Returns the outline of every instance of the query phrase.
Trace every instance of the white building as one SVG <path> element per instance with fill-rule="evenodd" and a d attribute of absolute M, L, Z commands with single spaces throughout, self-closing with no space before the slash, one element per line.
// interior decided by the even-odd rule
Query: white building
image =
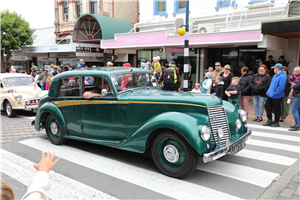
<path fill-rule="evenodd" d="M 289 70 L 299 65 L 300 47 L 300 22 L 298 6 L 299 1 L 281 0 L 190 0 L 189 24 L 190 30 L 190 61 L 192 68 L 192 77 L 193 83 L 197 82 L 202 79 L 203 70 L 218 61 L 223 65 L 230 64 L 235 75 L 239 75 L 239 69 L 245 65 L 255 72 L 257 67 L 266 60 L 269 55 L 273 55 L 275 61 L 277 62 L 279 56 L 285 55 L 285 59 L 289 64 Z M 185 23 L 185 18 L 186 6 L 185 1 L 169 0 L 154 1 L 149 0 L 140 2 L 140 18 L 133 31 L 138 30 L 138 32 L 116 34 L 114 39 L 110 40 L 103 40 L 101 43 L 101 49 L 132 49 L 139 50 L 138 53 L 139 60 L 144 59 L 152 60 L 152 56 L 161 56 L 161 63 L 164 64 L 173 60 L 180 66 L 183 66 L 183 55 L 184 37 L 177 35 L 178 28 Z M 298 23 L 299 26 L 290 27 L 289 23 Z M 283 22 L 283 27 L 277 24 Z"/>

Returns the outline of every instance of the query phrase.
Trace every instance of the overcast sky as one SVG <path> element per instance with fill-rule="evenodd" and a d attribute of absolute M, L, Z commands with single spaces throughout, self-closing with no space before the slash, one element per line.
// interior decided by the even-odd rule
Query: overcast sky
<path fill-rule="evenodd" d="M 31 28 L 40 29 L 38 28 L 54 27 L 54 0 L 0 0 L 0 7 L 1 11 L 7 9 L 9 9 L 9 11 L 14 11 L 22 16 L 25 20 L 29 22 Z"/>

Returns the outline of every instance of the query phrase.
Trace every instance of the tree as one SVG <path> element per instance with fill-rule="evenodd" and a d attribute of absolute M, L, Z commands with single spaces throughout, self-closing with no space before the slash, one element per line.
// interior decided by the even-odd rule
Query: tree
<path fill-rule="evenodd" d="M 1 72 L 5 72 L 8 62 L 9 58 L 12 53 L 12 51 L 19 50 L 23 47 L 28 45 L 32 45 L 33 43 L 32 35 L 35 30 L 30 28 L 29 23 L 19 15 L 15 12 L 9 12 L 9 10 L 3 10 L 5 11 L 1 11 L 1 51 L 2 63 L 3 61 L 3 57 L 6 53 L 7 57 L 5 65 L 1 64 Z"/>

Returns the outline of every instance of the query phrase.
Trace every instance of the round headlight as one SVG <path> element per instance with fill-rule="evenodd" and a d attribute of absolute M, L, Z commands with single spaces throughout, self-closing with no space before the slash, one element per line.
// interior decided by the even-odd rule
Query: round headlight
<path fill-rule="evenodd" d="M 245 122 L 247 119 L 247 114 L 245 110 L 241 110 L 240 115 L 240 119 L 243 121 L 241 122 Z"/>
<path fill-rule="evenodd" d="M 16 97 L 15 95 L 15 98 L 17 101 L 21 101 L 22 100 L 22 96 L 21 95 L 17 95 Z"/>
<path fill-rule="evenodd" d="M 224 133 L 222 129 L 223 128 L 218 128 L 217 132 L 218 134 L 219 139 L 222 139 L 224 135 Z"/>
<path fill-rule="evenodd" d="M 241 120 L 237 119 L 235 124 L 238 130 L 239 129 L 240 129 L 242 125 L 242 124 Z"/>
<path fill-rule="evenodd" d="M 210 128 L 208 126 L 204 126 L 201 131 L 201 136 L 202 140 L 206 142 L 210 137 Z"/>

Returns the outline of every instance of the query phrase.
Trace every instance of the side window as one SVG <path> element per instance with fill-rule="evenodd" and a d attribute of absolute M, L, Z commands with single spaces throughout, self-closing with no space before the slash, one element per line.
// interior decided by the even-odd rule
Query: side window
<path fill-rule="evenodd" d="M 59 96 L 61 97 L 74 96 L 72 97 L 80 96 L 80 77 L 66 77 L 61 79 L 60 87 L 60 91 Z"/>

